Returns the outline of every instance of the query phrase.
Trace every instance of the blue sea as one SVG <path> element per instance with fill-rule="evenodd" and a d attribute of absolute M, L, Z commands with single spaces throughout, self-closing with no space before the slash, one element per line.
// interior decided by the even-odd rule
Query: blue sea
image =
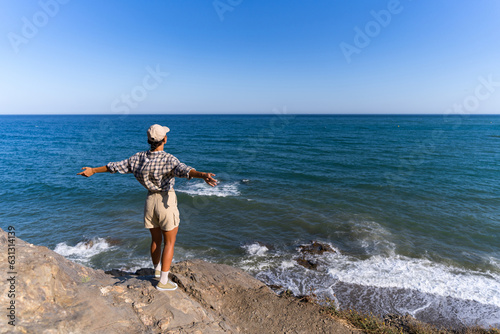
<path fill-rule="evenodd" d="M 458 326 L 463 325 L 500 326 L 500 116 L 338 115 L 296 115 L 278 112 L 270 115 L 74 115 L 0 116 L 0 228 L 15 227 L 18 237 L 35 244 L 46 246 L 72 260 L 95 268 L 132 270 L 151 266 L 149 254 L 150 234 L 143 228 L 142 217 L 146 190 L 130 175 L 102 173 L 86 178 L 75 175 L 85 166 L 98 167 L 148 149 L 146 130 L 154 122 L 171 128 L 165 150 L 197 170 L 215 173 L 220 184 L 212 189 L 200 180 L 177 179 L 175 184 L 182 218 L 173 261 L 198 258 L 239 267 L 266 283 L 289 289 L 296 295 L 312 293 L 335 302 L 340 308 L 352 308 L 380 315 L 389 313 L 410 314 L 419 319 L 440 325 Z M 319 266 L 314 270 L 298 265 L 299 247 L 312 241 L 328 244 L 336 251 L 308 257 Z"/>

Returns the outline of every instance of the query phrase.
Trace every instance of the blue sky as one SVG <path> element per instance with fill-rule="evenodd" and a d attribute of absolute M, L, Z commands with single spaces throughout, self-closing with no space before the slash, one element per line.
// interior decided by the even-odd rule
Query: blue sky
<path fill-rule="evenodd" d="M 138 113 L 271 113 L 277 110 L 295 113 L 500 113 L 500 2 L 495 0 L 471 1 L 392 0 L 388 1 L 292 0 L 248 0 L 146 1 L 48 0 L 34 1 L 0 0 L 0 114 L 82 113 L 103 114 Z"/>

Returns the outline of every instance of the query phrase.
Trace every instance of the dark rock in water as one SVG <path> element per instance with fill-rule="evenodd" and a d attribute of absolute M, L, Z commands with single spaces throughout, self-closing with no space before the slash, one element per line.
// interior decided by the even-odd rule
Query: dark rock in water
<path fill-rule="evenodd" d="M 273 245 L 265 243 L 258 241 L 256 241 L 257 244 L 263 247 L 265 247 L 269 250 L 271 251 L 275 249 Z"/>
<path fill-rule="evenodd" d="M 88 249 L 93 247 L 94 245 L 94 241 L 92 240 L 86 240 L 84 243 L 85 248 Z"/>
<path fill-rule="evenodd" d="M 151 268 L 141 268 L 135 272 L 135 275 L 142 276 L 153 276 L 155 274 L 155 270 Z"/>
<path fill-rule="evenodd" d="M 326 252 L 335 252 L 335 250 L 329 245 L 324 243 L 320 243 L 316 241 L 314 241 L 310 243 L 312 244 L 307 245 L 303 245 L 299 246 L 299 249 L 302 254 L 316 254 L 320 255 Z"/>
<path fill-rule="evenodd" d="M 321 243 L 316 241 L 311 241 L 311 244 L 303 245 L 299 246 L 299 252 L 302 254 L 297 258 L 295 259 L 298 264 L 308 269 L 314 270 L 318 270 L 318 260 L 314 258 L 317 255 L 321 255 L 326 252 L 335 253 L 335 250 L 329 245 L 325 243 Z"/>
<path fill-rule="evenodd" d="M 106 238 L 105 240 L 108 245 L 112 246 L 121 244 L 122 243 L 121 240 L 112 238 Z M 96 244 L 94 240 L 92 239 L 87 239 L 85 240 L 84 241 L 84 245 L 86 249 L 89 249 L 95 246 Z"/>
<path fill-rule="evenodd" d="M 306 258 L 299 258 L 295 260 L 298 262 L 297 263 L 302 266 L 308 269 L 315 270 L 317 269 L 318 265 L 318 263 L 314 261 L 305 259 Z"/>
<path fill-rule="evenodd" d="M 105 274 L 111 275 L 115 277 L 123 277 L 132 275 L 132 273 L 123 271 L 121 270 L 115 269 L 111 269 L 113 270 L 105 271 Z"/>
<path fill-rule="evenodd" d="M 106 241 L 110 246 L 119 245 L 123 242 L 119 239 L 111 238 L 109 237 L 105 239 Z"/>

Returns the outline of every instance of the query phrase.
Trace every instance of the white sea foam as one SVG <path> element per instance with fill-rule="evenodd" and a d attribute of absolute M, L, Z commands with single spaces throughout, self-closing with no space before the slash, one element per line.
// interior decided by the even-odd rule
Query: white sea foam
<path fill-rule="evenodd" d="M 500 257 L 495 257 L 492 256 L 488 257 L 486 262 L 493 266 L 497 268 L 500 268 Z"/>
<path fill-rule="evenodd" d="M 241 247 L 245 250 L 247 255 L 241 259 L 237 265 L 241 268 L 247 271 L 252 272 L 256 272 L 266 270 L 272 268 L 278 264 L 280 260 L 279 255 L 275 253 L 269 254 L 269 250 L 266 246 L 259 243 L 252 243 Z"/>
<path fill-rule="evenodd" d="M 401 256 L 397 256 L 385 258 L 381 256 L 375 256 L 363 261 L 346 258 L 339 259 L 332 264 L 328 272 L 334 278 L 346 283 L 387 288 L 399 288 L 415 290 L 425 293 L 441 296 L 476 301 L 480 303 L 500 307 L 500 275 L 493 273 L 483 273 L 449 267 L 423 259 L 412 259 Z"/>
<path fill-rule="evenodd" d="M 211 187 L 204 183 L 198 182 L 189 182 L 178 188 L 175 190 L 179 192 L 185 193 L 192 196 L 215 196 L 219 197 L 238 196 L 240 195 L 237 182 L 227 183 L 221 183 L 214 187 Z"/>
<path fill-rule="evenodd" d="M 295 262 L 292 260 L 285 260 L 281 262 L 280 267 L 282 269 L 288 269 L 293 267 L 296 266 L 296 262 Z"/>
<path fill-rule="evenodd" d="M 151 258 L 148 256 L 147 258 L 137 259 L 133 262 L 133 266 L 129 267 L 122 266 L 119 270 L 135 273 L 138 270 L 144 268 L 153 268 L 152 261 L 151 263 Z"/>
<path fill-rule="evenodd" d="M 100 253 L 105 252 L 111 250 L 115 248 L 115 246 L 111 246 L 106 239 L 102 238 L 93 238 L 93 239 L 77 243 L 75 246 L 70 246 L 65 242 L 57 244 L 54 250 L 57 253 L 72 260 L 82 263 L 86 263 L 94 256 Z"/>
<path fill-rule="evenodd" d="M 378 255 L 362 260 L 353 256 L 336 253 L 325 253 L 321 255 L 314 255 L 309 258 L 319 263 L 318 270 L 309 270 L 299 265 L 295 260 L 300 255 L 277 250 L 260 250 L 261 245 L 253 244 L 245 247 L 248 256 L 241 260 L 240 266 L 268 284 L 278 285 L 290 290 L 297 295 L 307 294 L 313 292 L 320 296 L 328 297 L 340 306 L 350 305 L 357 308 L 369 304 L 380 309 L 384 313 L 392 312 L 409 313 L 415 316 L 422 316 L 423 320 L 455 319 L 450 321 L 472 325 L 476 323 L 486 327 L 500 325 L 500 275 L 495 272 L 481 272 L 463 269 L 433 262 L 426 259 L 415 259 L 397 255 Z"/>
<path fill-rule="evenodd" d="M 359 221 L 352 220 L 347 223 L 351 226 L 350 236 L 355 244 L 356 244 L 368 254 L 383 254 L 394 255 L 396 246 L 394 242 L 391 241 L 393 236 L 387 229 L 377 222 L 365 220 Z"/>
<path fill-rule="evenodd" d="M 248 255 L 253 256 L 264 256 L 267 252 L 269 250 L 268 247 L 265 246 L 258 243 L 253 243 L 255 244 L 246 245 L 242 246 L 246 251 Z"/>
<path fill-rule="evenodd" d="M 500 325 L 500 274 L 491 272 L 480 272 L 453 267 L 423 259 L 413 259 L 399 255 L 389 257 L 375 256 L 365 260 L 357 260 L 350 257 L 341 256 L 330 262 L 328 273 L 334 282 L 333 289 L 340 289 L 336 284 L 344 285 L 344 295 L 351 295 L 350 289 L 356 293 L 363 289 L 361 300 L 380 306 L 383 309 L 392 309 L 402 314 L 409 313 L 415 316 L 421 315 L 423 320 L 433 320 L 439 322 L 439 318 L 470 325 L 478 324 L 486 327 Z M 345 283 L 359 288 L 345 289 Z"/>
<path fill-rule="evenodd" d="M 322 276 L 326 274 L 331 277 L 331 282 L 339 281 L 344 283 L 383 288 L 393 288 L 413 290 L 428 294 L 465 300 L 472 300 L 482 304 L 492 305 L 500 308 L 500 274 L 492 272 L 480 272 L 453 267 L 433 262 L 426 259 L 414 259 L 399 255 L 387 256 L 379 255 L 363 260 L 337 252 L 314 256 L 313 257 L 321 266 L 319 271 L 308 271 L 308 275 L 318 275 Z M 287 270 L 290 277 L 298 274 L 303 275 L 304 269 L 293 260 L 299 254 L 286 256 L 284 252 L 269 252 L 267 247 L 256 244 L 244 246 L 249 257 L 261 256 L 258 266 L 262 268 L 264 263 L 278 271 Z M 246 268 L 255 272 L 257 268 Z M 297 291 L 301 294 L 306 291 Z"/>

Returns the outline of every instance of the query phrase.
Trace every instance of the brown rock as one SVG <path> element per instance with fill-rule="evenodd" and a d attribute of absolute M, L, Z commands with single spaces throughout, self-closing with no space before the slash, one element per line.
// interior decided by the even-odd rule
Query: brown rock
<path fill-rule="evenodd" d="M 270 333 L 279 332 L 302 333 L 352 333 L 347 327 L 321 314 L 319 304 L 305 303 L 291 296 L 279 297 L 265 285 L 241 270 L 223 265 L 213 264 L 198 260 L 178 263 L 172 267 L 173 278 L 179 285 L 179 289 L 169 292 L 162 292 L 155 289 L 157 281 L 153 278 L 138 277 L 129 273 L 117 278 L 98 270 L 91 269 L 72 262 L 44 247 L 32 245 L 15 238 L 15 246 L 9 243 L 6 232 L 0 229 L 0 254 L 8 254 L 8 247 L 15 249 L 15 280 L 14 284 L 15 297 L 9 297 L 10 284 L 3 284 L 0 296 L 0 305 L 10 305 L 11 301 L 15 301 L 15 327 L 8 324 L 4 315 L 0 327 L 0 333 L 149 333 Z M 0 261 L 0 271 L 5 274 L 13 270 L 7 261 Z"/>
<path fill-rule="evenodd" d="M 299 251 L 303 254 L 321 255 L 322 254 L 326 252 L 335 252 L 335 250 L 329 245 L 324 243 L 320 243 L 316 241 L 312 241 L 311 244 L 299 246 Z"/>
<path fill-rule="evenodd" d="M 315 256 L 324 254 L 326 252 L 336 252 L 329 244 L 320 243 L 316 241 L 312 241 L 310 244 L 304 245 L 299 246 L 299 251 L 301 255 L 295 259 L 298 264 L 308 269 L 313 270 L 317 270 L 319 265 L 318 260 Z"/>
<path fill-rule="evenodd" d="M 155 270 L 151 268 L 141 268 L 135 272 L 135 275 L 142 276 L 154 276 L 155 272 Z"/>
<path fill-rule="evenodd" d="M 308 269 L 312 270 L 316 270 L 318 266 L 318 263 L 312 260 L 310 260 L 303 258 L 297 258 L 296 261 L 298 264 Z"/>
<path fill-rule="evenodd" d="M 206 309 L 211 309 L 225 319 L 225 324 L 232 327 L 230 332 L 255 333 L 349 333 L 353 332 L 342 324 L 322 315 L 321 308 L 317 303 L 304 303 L 305 299 L 300 299 L 283 294 L 280 298 L 267 286 L 241 270 L 224 265 L 216 265 L 198 260 L 180 262 L 172 269 L 175 275 L 174 279 L 186 293 L 197 299 Z M 198 283 L 192 279 L 192 273 L 197 273 L 200 278 Z"/>

